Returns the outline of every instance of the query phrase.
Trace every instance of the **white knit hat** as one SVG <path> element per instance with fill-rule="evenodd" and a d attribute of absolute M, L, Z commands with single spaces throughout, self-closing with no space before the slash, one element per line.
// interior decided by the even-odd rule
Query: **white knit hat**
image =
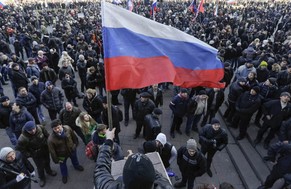
<path fill-rule="evenodd" d="M 166 135 L 162 133 L 159 133 L 156 138 L 156 140 L 160 142 L 163 146 L 167 143 Z"/>
<path fill-rule="evenodd" d="M 0 152 L 0 159 L 4 161 L 6 161 L 6 157 L 10 152 L 15 151 L 10 147 L 3 147 Z"/>

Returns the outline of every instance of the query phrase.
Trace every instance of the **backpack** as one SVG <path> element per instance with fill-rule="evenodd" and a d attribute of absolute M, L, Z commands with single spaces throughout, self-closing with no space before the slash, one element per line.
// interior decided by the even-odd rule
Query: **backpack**
<path fill-rule="evenodd" d="M 123 121 L 123 113 L 119 108 L 118 106 L 114 106 L 116 109 L 118 113 L 119 122 Z"/>
<path fill-rule="evenodd" d="M 86 146 L 85 149 L 85 153 L 86 157 L 92 160 L 96 160 L 98 153 L 98 146 L 95 144 L 94 143 L 92 139 Z"/>

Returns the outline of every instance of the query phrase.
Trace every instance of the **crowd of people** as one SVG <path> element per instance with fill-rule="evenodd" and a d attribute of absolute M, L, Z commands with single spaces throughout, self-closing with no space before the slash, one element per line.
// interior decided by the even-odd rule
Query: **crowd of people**
<path fill-rule="evenodd" d="M 264 147 L 273 149 L 283 143 L 288 149 L 291 138 L 290 125 L 291 106 L 290 102 L 291 94 L 291 20 L 290 15 L 291 5 L 287 3 L 269 3 L 251 2 L 241 3 L 236 6 L 220 2 L 217 15 L 213 14 L 216 7 L 213 3 L 204 3 L 205 13 L 194 13 L 187 9 L 191 2 L 158 2 L 155 14 L 151 14 L 151 5 L 140 1 L 135 3 L 133 12 L 152 19 L 153 15 L 156 21 L 179 29 L 201 40 L 218 49 L 218 55 L 224 65 L 225 75 L 221 81 L 226 83 L 225 89 L 198 87 L 188 89 L 172 86 L 168 83 L 155 84 L 141 89 L 126 89 L 111 91 L 112 111 L 114 134 L 107 130 L 108 120 L 108 106 L 105 94 L 105 74 L 103 62 L 103 48 L 100 3 L 86 2 L 63 4 L 52 3 L 44 4 L 27 4 L 19 6 L 6 6 L 0 13 L 0 94 L 0 128 L 5 130 L 14 148 L 5 147 L 0 150 L 1 167 L 15 169 L 19 174 L 1 171 L 0 188 L 30 188 L 30 178 L 36 174 L 26 158 L 31 157 L 35 163 L 41 187 L 46 184 L 45 173 L 55 177 L 57 172 L 50 168 L 50 154 L 54 163 L 59 163 L 63 182 L 67 184 L 68 174 L 66 160 L 70 158 L 75 169 L 79 171 L 85 170 L 79 163 L 76 151 L 79 137 L 86 146 L 92 140 L 100 155 L 93 158 L 97 163 L 95 174 L 95 185 L 98 189 L 108 188 L 119 183 L 105 184 L 111 177 L 105 178 L 109 170 L 104 167 L 104 162 L 108 163 L 113 145 L 116 150 L 122 142 L 117 135 L 121 132 L 120 125 L 121 120 L 128 127 L 130 117 L 136 121 L 136 129 L 133 138 L 137 139 L 141 132 L 146 140 L 143 146 L 144 153 L 156 151 L 161 155 L 164 165 L 168 170 L 176 158 L 182 177 L 182 181 L 174 184 L 176 188 L 186 186 L 190 189 L 194 189 L 194 179 L 206 173 L 212 178 L 211 163 L 216 152 L 222 150 L 228 144 L 228 136 L 215 116 L 222 104 L 226 100 L 228 109 L 223 113 L 228 127 L 239 128 L 239 134 L 235 139 L 240 140 L 245 139 L 252 116 L 256 113 L 255 123 L 259 128 L 254 144 L 259 144 L 269 128 L 269 133 L 264 140 Z M 163 105 L 163 91 L 173 88 L 173 98 L 169 105 L 173 115 L 171 127 L 169 135 L 161 133 L 160 124 L 152 125 L 159 122 L 159 116 L 163 112 L 158 108 Z M 186 120 L 185 133 L 189 138 L 192 132 L 199 132 L 200 150 L 195 139 L 189 139 L 184 147 L 177 149 L 168 142 L 166 138 L 175 138 L 175 133 L 182 134 L 181 128 L 184 116 Z M 282 177 L 291 170 L 276 168 L 267 178 L 261 189 L 271 187 L 278 178 L 278 170 Z M 3 89 L 2 85 L 10 85 L 15 99 L 10 101 L 11 95 Z M 141 158 L 148 164 L 146 156 L 139 154 L 127 159 L 133 160 Z M 146 182 L 150 188 L 155 181 L 155 172 Z M 124 111 L 119 110 L 119 94 L 123 97 Z M 127 188 L 136 187 L 135 182 L 130 186 L 131 179 L 123 181 Z M 121 151 L 116 151 L 115 159 L 124 159 Z M 42 125 L 46 123 L 52 127 L 51 135 Z M 43 107 L 48 110 L 49 120 L 44 116 Z M 162 178 L 158 183 L 167 187 L 167 182 Z M 286 150 L 284 157 L 291 160 L 291 154 Z M 81 101 L 84 111 L 79 108 L 77 101 Z M 290 167 L 287 163 L 291 161 L 285 161 L 283 167 Z M 122 2 L 119 6 L 126 7 L 126 2 Z M 131 106 L 132 116 L 128 115 Z M 146 130 L 153 127 L 154 132 Z M 279 140 L 273 140 L 277 134 Z"/>

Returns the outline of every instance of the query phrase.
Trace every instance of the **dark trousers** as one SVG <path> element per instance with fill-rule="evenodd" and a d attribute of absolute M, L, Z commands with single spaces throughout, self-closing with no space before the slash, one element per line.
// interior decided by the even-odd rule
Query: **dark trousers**
<path fill-rule="evenodd" d="M 198 124 L 202 116 L 202 114 L 194 115 L 190 114 L 192 115 L 188 115 L 187 117 L 186 128 L 186 133 L 190 133 L 190 129 L 192 128 L 192 130 L 197 130 L 198 128 Z"/>
<path fill-rule="evenodd" d="M 76 126 L 70 126 L 73 131 L 75 131 L 75 132 L 81 139 L 84 143 L 86 146 L 87 143 L 84 135 L 80 127 Z"/>
<path fill-rule="evenodd" d="M 244 114 L 237 112 L 236 112 L 232 122 L 232 125 L 235 127 L 239 127 L 239 136 L 244 137 L 245 137 L 247 133 L 247 129 L 249 125 L 250 120 L 252 116 L 253 115 Z"/>
<path fill-rule="evenodd" d="M 58 114 L 60 110 L 52 110 L 48 109 L 49 116 L 51 120 L 55 120 L 57 118 L 57 114 Z"/>
<path fill-rule="evenodd" d="M 40 123 L 38 116 L 37 110 L 36 107 L 34 108 L 27 109 L 31 114 L 35 120 L 36 125 L 37 124 L 41 124 Z"/>
<path fill-rule="evenodd" d="M 65 158 L 63 162 L 61 163 L 59 163 L 62 176 L 68 176 L 68 172 L 66 162 L 68 158 L 69 157 Z M 71 159 L 71 162 L 75 168 L 80 165 L 78 160 L 76 151 L 77 150 L 73 151 L 69 158 Z"/>
<path fill-rule="evenodd" d="M 140 133 L 143 127 L 143 137 L 145 137 L 145 130 L 143 126 L 144 122 L 143 120 L 139 119 L 137 119 L 136 122 L 136 129 L 135 134 L 137 137 Z"/>
<path fill-rule="evenodd" d="M 185 184 L 187 183 L 187 189 L 193 189 L 194 187 L 194 185 L 195 177 L 190 177 L 189 175 L 182 172 L 181 171 L 182 177 L 182 181 L 181 182 Z"/>
<path fill-rule="evenodd" d="M 211 119 L 215 117 L 215 115 L 217 112 L 217 110 L 208 110 L 205 116 L 204 117 L 202 122 L 201 125 L 202 126 L 206 125 L 206 124 L 211 122 Z"/>
<path fill-rule="evenodd" d="M 81 86 L 81 92 L 84 93 L 84 91 L 86 84 L 86 74 L 85 76 L 81 75 L 80 74 Z"/>
<path fill-rule="evenodd" d="M 231 123 L 232 121 L 232 119 L 235 113 L 235 103 L 228 101 L 229 104 L 226 111 L 225 110 L 224 117 L 227 119 L 225 120 Z"/>
<path fill-rule="evenodd" d="M 48 173 L 52 171 L 50 165 L 50 160 L 49 153 L 48 149 L 44 149 L 46 150 L 41 150 L 40 154 L 38 154 L 40 155 L 32 158 L 37 168 L 37 171 L 40 179 L 44 179 L 45 177 L 45 170 Z"/>
<path fill-rule="evenodd" d="M 217 151 L 218 150 L 212 149 L 207 148 L 203 146 L 201 148 L 201 152 L 205 155 L 207 152 L 207 170 L 209 170 L 211 166 L 212 161 L 214 156 Z"/>
<path fill-rule="evenodd" d="M 172 122 L 171 128 L 170 132 L 173 133 L 174 133 L 175 130 L 180 130 L 181 125 L 183 121 L 183 119 L 184 118 L 180 117 L 174 115 Z"/>
<path fill-rule="evenodd" d="M 270 143 L 270 141 L 274 138 L 276 133 L 280 130 L 280 127 L 277 128 L 277 127 L 274 128 L 269 125 L 268 123 L 264 122 L 262 126 L 259 130 L 257 134 L 256 140 L 261 141 L 265 132 L 270 128 L 269 132 L 266 138 L 265 139 L 265 143 Z"/>
<path fill-rule="evenodd" d="M 130 99 L 124 98 L 124 114 L 125 118 L 124 119 L 126 120 L 123 120 L 128 122 L 129 118 L 129 109 L 131 106 L 132 112 L 132 118 L 133 116 L 135 101 L 135 99 Z"/>
<path fill-rule="evenodd" d="M 285 173 L 282 173 L 281 169 L 277 164 L 275 165 L 274 165 L 271 171 L 270 175 L 268 175 L 264 184 L 265 188 L 271 188 L 276 181 L 284 176 Z"/>

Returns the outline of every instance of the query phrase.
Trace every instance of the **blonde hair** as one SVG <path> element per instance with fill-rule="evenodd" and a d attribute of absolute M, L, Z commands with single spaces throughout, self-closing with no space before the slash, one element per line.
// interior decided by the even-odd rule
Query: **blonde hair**
<path fill-rule="evenodd" d="M 278 63 L 274 63 L 272 66 L 272 71 L 279 72 L 281 71 L 281 67 Z"/>
<path fill-rule="evenodd" d="M 79 118 L 78 121 L 78 122 L 80 126 L 82 131 L 85 135 L 90 134 L 90 129 L 89 131 L 88 123 L 87 125 L 84 119 L 84 116 L 87 115 L 89 116 L 89 126 L 92 125 L 97 125 L 97 123 L 89 114 L 85 112 L 81 112 L 78 118 Z"/>

